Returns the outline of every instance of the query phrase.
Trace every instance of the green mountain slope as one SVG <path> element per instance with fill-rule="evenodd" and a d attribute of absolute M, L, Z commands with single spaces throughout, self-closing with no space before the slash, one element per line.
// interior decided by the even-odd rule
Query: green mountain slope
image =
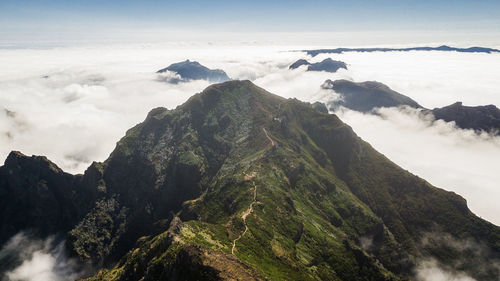
<path fill-rule="evenodd" d="M 406 280 L 414 275 L 415 266 L 421 261 L 432 257 L 445 267 L 461 271 L 481 280 L 497 280 L 498 272 L 494 266 L 484 266 L 500 258 L 500 229 L 472 214 L 461 196 L 434 187 L 399 167 L 377 152 L 334 115 L 325 114 L 295 99 L 284 99 L 269 93 L 248 81 L 233 81 L 211 86 L 174 110 L 159 108 L 152 110 L 144 122 L 129 130 L 105 163 L 97 163 L 82 176 L 75 176 L 74 188 L 80 190 L 82 178 L 93 178 L 97 196 L 92 207 L 68 232 L 68 246 L 76 257 L 104 268 L 87 280 L 388 280 Z M 443 243 L 442 239 L 474 242 L 482 247 L 481 254 Z"/>

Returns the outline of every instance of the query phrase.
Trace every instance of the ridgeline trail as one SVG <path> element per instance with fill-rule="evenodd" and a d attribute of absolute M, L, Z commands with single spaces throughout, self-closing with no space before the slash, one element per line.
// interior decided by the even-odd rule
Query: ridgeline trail
<path fill-rule="evenodd" d="M 264 131 L 264 132 L 266 136 L 270 142 L 271 146 L 275 146 L 275 142 L 271 139 L 266 129 L 264 128 L 261 129 Z"/>
<path fill-rule="evenodd" d="M 232 251 L 233 256 L 236 245 L 236 241 L 240 240 L 246 233 L 248 231 L 248 227 L 246 223 L 246 219 L 249 214 L 253 211 L 253 206 L 256 202 L 257 190 L 257 186 L 253 180 L 252 180 L 254 192 L 253 193 L 253 200 L 252 202 L 247 209 L 247 210 L 244 211 L 241 217 L 243 220 L 245 227 L 245 229 L 242 234 L 240 234 L 234 241 L 233 239 Z"/>
<path fill-rule="evenodd" d="M 243 213 L 241 217 L 243 221 L 245 228 L 245 229 L 237 238 L 233 240 L 232 247 L 232 253 L 234 256 L 234 252 L 236 247 L 236 241 L 240 240 L 246 233 L 249 229 L 246 223 L 246 218 L 252 213 L 254 204 L 258 201 L 256 201 L 257 195 L 257 185 L 256 185 L 254 180 L 252 180 L 253 188 L 253 199 L 249 206 Z M 270 142 L 271 147 L 276 145 L 276 144 L 269 135 L 266 129 L 263 127 L 262 129 L 266 137 Z M 245 173 L 244 172 L 245 178 L 251 179 L 255 177 L 256 175 L 257 174 L 253 173 L 249 175 Z"/>

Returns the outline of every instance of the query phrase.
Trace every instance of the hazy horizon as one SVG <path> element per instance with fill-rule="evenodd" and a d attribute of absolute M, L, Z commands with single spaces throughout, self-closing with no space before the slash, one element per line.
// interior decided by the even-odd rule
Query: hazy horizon
<path fill-rule="evenodd" d="M 462 0 L 451 3 L 443 0 L 433 1 L 366 1 L 362 0 L 350 1 L 254 1 L 250 2 L 222 0 L 212 1 L 208 4 L 203 1 L 116 1 L 79 0 L 75 1 L 49 0 L 36 0 L 20 1 L 5 0 L 0 2 L 0 46 L 12 48 L 23 48 L 52 47 L 115 43 L 137 43 L 188 42 L 202 44 L 234 44 L 334 46 L 342 47 L 376 45 L 395 45 L 452 44 L 461 47 L 480 45 L 490 47 L 500 47 L 500 2 L 487 0 L 479 1 Z"/>

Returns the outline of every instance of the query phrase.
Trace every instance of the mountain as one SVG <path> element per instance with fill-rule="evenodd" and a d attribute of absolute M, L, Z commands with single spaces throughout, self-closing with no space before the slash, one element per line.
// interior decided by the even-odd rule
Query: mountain
<path fill-rule="evenodd" d="M 167 81 L 173 83 L 184 82 L 192 80 L 207 80 L 211 82 L 223 82 L 231 80 L 223 70 L 217 69 L 210 69 L 202 65 L 199 62 L 187 60 L 182 62 L 172 64 L 167 67 L 157 71 L 157 73 L 163 73 L 172 72 L 180 77 L 168 77 Z"/>
<path fill-rule="evenodd" d="M 104 163 L 95 163 L 82 175 L 69 175 L 52 166 L 57 173 L 22 173 L 41 158 L 23 156 L 26 162 L 13 163 L 7 160 L 0 181 L 2 194 L 21 201 L 30 199 L 26 194 L 10 194 L 4 182 L 26 181 L 34 184 L 25 187 L 36 189 L 38 182 L 46 182 L 46 186 L 63 186 L 71 192 L 96 194 L 92 208 L 80 207 L 68 196 L 68 204 L 78 210 L 76 217 L 80 219 L 67 234 L 67 247 L 82 261 L 92 262 L 100 270 L 86 280 L 398 280 L 412 278 L 419 262 L 432 258 L 448 269 L 464 272 L 480 280 L 498 280 L 494 262 L 500 259 L 500 228 L 485 221 L 471 213 L 462 197 L 435 187 L 397 166 L 358 137 L 351 128 L 334 115 L 322 113 L 310 104 L 274 95 L 248 81 L 231 81 L 212 85 L 175 109 L 156 108 L 149 113 L 145 120 L 128 131 Z M 1 215 L 16 211 L 19 218 L 37 208 L 36 202 L 28 201 L 22 209 L 3 201 Z M 470 241 L 469 245 L 481 245 L 481 251 L 473 251 L 466 247 L 457 247 L 459 241 Z M 8 170 L 19 166 L 18 175 L 11 180 Z M 56 207 L 53 212 L 66 212 L 66 207 Z"/>
<path fill-rule="evenodd" d="M 337 108 L 341 106 L 354 110 L 362 112 L 369 112 L 378 107 L 395 107 L 404 105 L 416 108 L 422 108 L 419 104 L 410 98 L 390 89 L 389 87 L 381 83 L 374 81 L 370 81 L 357 83 L 352 81 L 344 80 L 326 80 L 321 87 L 324 89 L 334 90 L 341 97 L 336 98 L 328 104 L 333 109 Z"/>
<path fill-rule="evenodd" d="M 340 54 L 346 52 L 392 52 L 396 51 L 400 52 L 417 51 L 452 51 L 456 52 L 473 53 L 499 53 L 500 50 L 491 48 L 479 47 L 460 48 L 443 45 L 438 47 L 421 47 L 399 48 L 346 48 L 326 49 L 308 50 L 304 50 L 308 55 L 315 56 L 319 54 L 329 54 L 333 53 L 336 54 Z"/>
<path fill-rule="evenodd" d="M 307 65 L 308 66 L 307 71 L 323 71 L 335 73 L 338 69 L 347 69 L 347 65 L 343 62 L 330 59 L 332 58 L 327 58 L 320 62 L 316 63 L 309 63 L 307 60 L 301 59 L 298 60 L 289 66 L 289 69 L 295 69 L 303 65 Z"/>
<path fill-rule="evenodd" d="M 471 129 L 479 133 L 484 132 L 500 135 L 500 109 L 493 105 L 479 106 L 472 107 L 468 106 L 463 106 L 461 101 L 442 108 L 426 109 L 410 98 L 392 90 L 387 86 L 379 82 L 371 81 L 358 83 L 346 80 L 335 80 L 337 81 L 326 80 L 320 88 L 334 91 L 339 95 L 327 104 L 332 111 L 341 106 L 357 111 L 364 112 L 371 112 L 374 108 L 383 107 L 388 107 L 409 106 L 415 108 L 421 109 L 423 114 L 432 114 L 435 120 L 442 120 L 448 122 L 455 122 L 456 126 L 462 129 Z"/>
<path fill-rule="evenodd" d="M 312 64 L 307 61 L 308 60 L 302 59 L 300 59 L 290 65 L 289 68 L 290 69 L 295 69 L 303 65 L 310 65 Z"/>
<path fill-rule="evenodd" d="M 449 122 L 453 121 L 459 127 L 465 129 L 472 129 L 476 131 L 483 131 L 490 132 L 494 134 L 500 134 L 500 109 L 493 105 L 479 106 L 472 107 L 470 106 L 463 106 L 461 101 L 441 108 L 437 108 L 430 110 L 436 119 L 440 119 Z"/>
<path fill-rule="evenodd" d="M 311 104 L 311 107 L 319 111 L 320 112 L 328 114 L 329 112 L 327 107 L 324 103 L 318 102 L 313 102 L 315 103 Z"/>

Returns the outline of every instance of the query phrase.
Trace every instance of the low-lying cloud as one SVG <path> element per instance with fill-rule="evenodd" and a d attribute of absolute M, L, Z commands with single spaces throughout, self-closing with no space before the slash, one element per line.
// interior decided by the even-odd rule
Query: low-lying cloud
<path fill-rule="evenodd" d="M 448 234 L 437 231 L 432 231 L 425 234 L 420 242 L 421 249 L 441 249 L 437 252 L 445 253 L 443 252 L 454 253 L 446 258 L 448 265 L 445 265 L 435 258 L 423 257 L 418 261 L 414 271 L 415 280 L 420 281 L 434 280 L 439 281 L 477 281 L 482 277 L 490 279 L 492 277 L 500 276 L 500 261 L 488 246 L 471 238 L 465 238 L 457 239 Z M 467 268 L 472 261 L 477 265 L 473 270 L 475 278 L 458 269 L 463 268 Z"/>
<path fill-rule="evenodd" d="M 6 270 L 3 274 L 2 281 L 54 281 L 75 280 L 83 275 L 83 271 L 78 267 L 76 262 L 69 258 L 65 252 L 64 241 L 56 242 L 53 236 L 45 240 L 34 239 L 22 231 L 11 238 L 0 250 L 0 262 L 2 262 L 1 270 Z M 4 267 L 10 263 L 10 266 Z"/>
<path fill-rule="evenodd" d="M 478 281 L 473 278 L 462 272 L 456 272 L 450 269 L 446 269 L 435 260 L 434 259 L 430 259 L 421 262 L 417 265 L 415 277 L 415 281 Z"/>
<path fill-rule="evenodd" d="M 336 112 L 339 117 L 353 128 L 355 132 L 386 156 L 397 164 L 420 176 L 436 186 L 456 192 L 467 199 L 468 205 L 474 212 L 500 226 L 500 218 L 498 214 L 498 199 L 500 195 L 498 166 L 500 168 L 500 137 L 493 136 L 485 133 L 477 135 L 473 130 L 465 130 L 455 127 L 453 122 L 435 121 L 431 116 L 422 114 L 419 110 L 410 108 L 382 108 L 377 110 L 376 115 L 370 114 L 365 114 L 350 110 L 343 110 Z"/>

